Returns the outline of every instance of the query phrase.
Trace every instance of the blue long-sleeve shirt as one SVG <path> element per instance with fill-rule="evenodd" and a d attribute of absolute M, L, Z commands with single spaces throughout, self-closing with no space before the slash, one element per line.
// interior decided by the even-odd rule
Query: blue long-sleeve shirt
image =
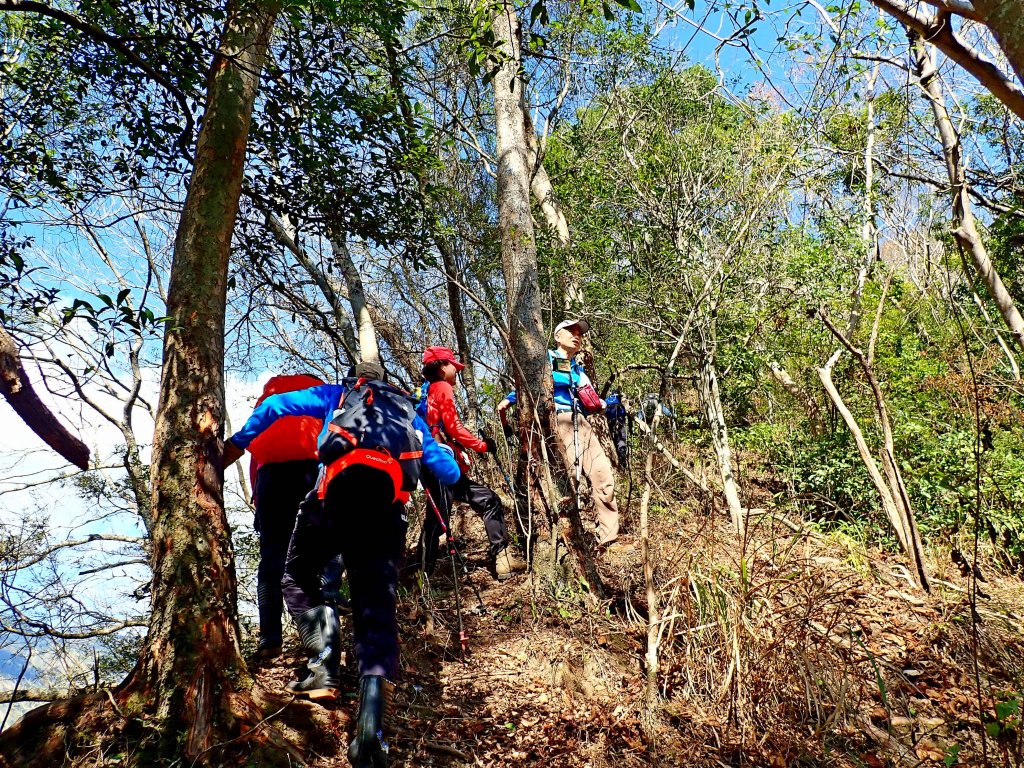
<path fill-rule="evenodd" d="M 571 411 L 573 407 L 573 391 L 591 382 L 582 365 L 574 358 L 569 361 L 571 369 L 567 372 L 558 371 L 555 366 L 555 358 L 566 359 L 555 350 L 548 350 L 548 359 L 551 366 L 554 386 L 553 391 L 553 396 L 556 412 L 562 412 Z M 517 401 L 515 391 L 511 391 L 505 398 L 514 405 Z"/>
<path fill-rule="evenodd" d="M 279 418 L 285 416 L 311 416 L 324 420 L 318 443 L 326 433 L 335 408 L 346 388 L 339 384 L 327 384 L 320 386 L 270 396 L 258 406 L 246 422 L 229 440 L 238 448 L 246 449 L 252 441 L 268 428 Z M 422 463 L 443 483 L 449 485 L 458 481 L 460 474 L 459 466 L 453 457 L 433 439 L 425 422 L 417 414 L 412 425 L 422 435 L 423 451 Z"/>

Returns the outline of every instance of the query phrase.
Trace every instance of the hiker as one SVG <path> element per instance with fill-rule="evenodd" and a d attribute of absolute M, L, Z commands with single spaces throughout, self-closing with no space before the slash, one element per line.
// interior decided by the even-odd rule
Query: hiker
<path fill-rule="evenodd" d="M 360 674 L 360 702 L 355 734 L 348 751 L 353 768 L 380 768 L 386 765 L 387 746 L 383 736 L 384 703 L 398 671 L 398 633 L 396 613 L 396 584 L 404 550 L 407 519 L 404 506 L 417 482 L 421 464 L 447 485 L 459 480 L 460 468 L 450 453 L 434 441 L 407 394 L 385 383 L 384 368 L 374 363 L 360 363 L 343 382 L 269 397 L 225 444 L 225 466 L 232 462 L 279 417 L 290 415 L 316 416 L 325 420 L 318 442 L 321 465 L 317 485 L 301 504 L 289 546 L 282 585 L 286 606 L 295 621 L 304 650 L 309 654 L 307 678 L 288 685 L 289 691 L 317 700 L 336 700 L 340 684 L 340 629 L 335 611 L 322 600 L 320 577 L 326 563 L 340 551 L 348 571 L 355 652 Z"/>
<path fill-rule="evenodd" d="M 591 486 L 594 503 L 594 530 L 598 546 L 605 551 L 617 541 L 619 529 L 619 514 L 615 499 L 614 479 L 611 464 L 587 418 L 587 414 L 599 412 L 604 406 L 580 363 L 575 359 L 582 346 L 582 338 L 589 330 L 589 323 L 584 319 L 570 319 L 557 324 L 554 335 L 556 349 L 548 351 L 554 383 L 555 423 L 556 434 L 567 466 L 578 484 L 581 475 L 587 477 Z M 510 431 L 507 410 L 517 401 L 514 390 L 496 407 L 507 435 Z"/>
<path fill-rule="evenodd" d="M 258 437 L 249 444 L 250 461 L 250 481 L 253 491 L 254 527 L 259 539 L 259 563 L 257 573 L 257 598 L 260 633 L 256 653 L 257 659 L 266 660 L 280 655 L 282 646 L 282 617 L 283 599 L 281 585 L 288 545 L 294 525 L 299 505 L 316 482 L 319 465 L 317 454 L 317 437 L 323 427 L 320 418 L 308 416 L 286 416 L 276 420 Z M 271 395 L 323 385 L 323 381 L 313 375 L 275 375 L 267 381 L 256 404 L 256 409 Z"/>
<path fill-rule="evenodd" d="M 457 483 L 446 487 L 428 469 L 421 474 L 421 483 L 438 508 L 435 513 L 429 500 L 419 544 L 421 569 L 429 575 L 437 560 L 439 534 L 450 524 L 450 512 L 453 499 L 466 503 L 483 519 L 489 543 L 488 558 L 493 564 L 495 576 L 500 582 L 510 579 L 515 573 L 525 571 L 528 565 L 510 550 L 503 506 L 497 494 L 489 487 L 471 480 L 467 474 L 471 464 L 467 451 L 496 456 L 497 447 L 492 437 L 476 437 L 461 422 L 455 403 L 453 386 L 463 366 L 449 347 L 431 346 L 424 351 L 422 373 L 424 379 L 417 411 L 427 424 L 435 440 L 452 448 L 462 473 Z M 447 517 L 442 525 L 437 513 Z"/>

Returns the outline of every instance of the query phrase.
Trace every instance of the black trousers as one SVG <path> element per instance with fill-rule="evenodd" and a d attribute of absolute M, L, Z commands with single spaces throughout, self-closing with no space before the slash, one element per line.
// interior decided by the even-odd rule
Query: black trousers
<path fill-rule="evenodd" d="M 508 545 L 508 537 L 502 503 L 496 493 L 487 486 L 474 482 L 463 473 L 453 486 L 444 486 L 425 466 L 421 471 L 421 482 L 445 518 L 444 526 L 449 526 L 453 500 L 468 503 L 483 519 L 489 543 L 488 553 L 492 558 Z M 428 499 L 423 528 L 420 539 L 421 565 L 428 573 L 434 568 L 438 554 L 438 538 L 444 529 Z"/>
<path fill-rule="evenodd" d="M 382 675 L 394 681 L 398 672 L 398 629 L 396 616 L 398 575 L 404 554 L 407 519 L 403 504 L 393 502 L 393 490 L 377 470 L 355 467 L 337 477 L 329 487 L 324 501 L 319 500 L 314 489 L 301 504 L 289 546 L 282 585 L 287 609 L 294 618 L 323 603 L 321 576 L 326 566 L 339 552 L 343 557 L 349 581 L 355 653 L 361 675 Z"/>
<path fill-rule="evenodd" d="M 300 504 L 316 482 L 319 464 L 316 459 L 264 464 L 257 471 L 254 490 L 256 500 L 254 525 L 259 537 L 260 557 L 257 574 L 257 597 L 261 638 L 269 644 L 280 644 L 282 637 L 282 591 L 281 584 L 288 546 Z"/>

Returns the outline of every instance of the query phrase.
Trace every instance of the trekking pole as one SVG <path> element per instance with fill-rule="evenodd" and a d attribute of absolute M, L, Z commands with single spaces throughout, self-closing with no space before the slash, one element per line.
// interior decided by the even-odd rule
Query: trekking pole
<path fill-rule="evenodd" d="M 499 458 L 496 454 L 490 454 L 503 478 L 507 489 L 510 493 L 510 497 L 513 503 L 518 509 L 517 496 L 512 482 L 504 466 Z"/>
<path fill-rule="evenodd" d="M 454 538 L 449 526 L 430 492 L 424 487 L 424 492 L 428 500 L 429 505 L 434 512 L 445 536 L 449 547 L 449 552 L 457 556 L 463 571 L 471 585 L 478 601 L 478 605 L 474 612 L 480 614 L 486 613 L 486 608 L 479 589 L 470 576 L 467 563 L 461 552 L 456 548 Z M 458 573 L 452 573 L 455 579 L 456 593 L 458 589 Z M 453 559 L 453 572 L 455 567 Z"/>
<path fill-rule="evenodd" d="M 446 542 L 451 542 L 453 548 L 455 543 L 454 536 L 451 532 L 450 529 L 432 496 L 428 490 L 424 488 L 424 492 L 433 511 L 446 538 Z M 455 552 L 462 567 L 463 574 L 469 575 L 468 566 L 461 552 L 456 547 Z"/>
<path fill-rule="evenodd" d="M 580 506 L 579 493 L 581 474 L 581 458 L 579 448 L 578 421 L 578 412 L 575 395 L 572 404 L 572 418 L 573 436 L 574 458 L 575 480 L 576 483 L 575 494 L 576 507 L 578 512 Z"/>
<path fill-rule="evenodd" d="M 468 638 L 465 631 L 462 617 L 461 600 L 459 592 L 458 573 L 456 562 L 456 550 L 455 543 L 448 524 L 446 524 L 444 517 L 429 491 L 424 487 L 424 491 L 429 503 L 433 509 L 444 532 L 448 548 L 453 571 L 454 589 L 461 653 L 461 657 L 465 660 Z"/>

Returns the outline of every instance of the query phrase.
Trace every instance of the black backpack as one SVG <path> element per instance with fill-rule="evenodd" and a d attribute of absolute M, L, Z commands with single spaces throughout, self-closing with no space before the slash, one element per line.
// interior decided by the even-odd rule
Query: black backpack
<path fill-rule="evenodd" d="M 331 481 L 347 469 L 357 466 L 381 471 L 390 477 L 395 494 L 395 501 L 405 502 L 419 480 L 422 451 L 422 440 L 413 423 L 416 413 L 413 400 L 406 392 L 379 380 L 344 379 L 345 390 L 319 443 L 319 458 L 325 469 L 319 488 L 319 494 L 322 499 Z"/>

